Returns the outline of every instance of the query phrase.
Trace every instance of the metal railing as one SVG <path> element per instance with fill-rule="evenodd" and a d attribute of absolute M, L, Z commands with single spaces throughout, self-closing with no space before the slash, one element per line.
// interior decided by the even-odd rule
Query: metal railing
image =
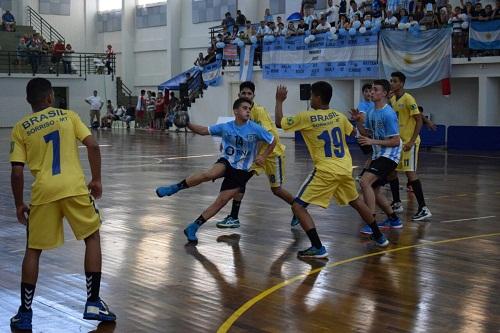
<path fill-rule="evenodd" d="M 40 52 L 20 51 L 0 51 L 0 73 L 7 73 L 9 76 L 13 74 L 32 74 L 33 76 L 43 74 L 53 74 L 58 76 L 62 74 L 77 76 L 86 79 L 88 74 L 107 74 L 112 75 L 113 79 L 116 72 L 116 60 L 115 55 L 111 57 L 108 64 L 106 53 L 72 53 L 71 56 L 55 57 L 51 54 L 45 54 Z"/>
<path fill-rule="evenodd" d="M 64 37 L 44 19 L 40 15 L 39 13 L 35 11 L 32 7 L 26 5 L 26 23 L 31 26 L 32 26 L 35 31 L 39 32 L 44 39 L 48 41 L 55 41 L 60 40 L 65 42 Z"/>
<path fill-rule="evenodd" d="M 203 91 L 206 87 L 206 86 L 203 80 L 202 71 L 196 71 L 187 81 L 179 85 L 179 92 L 181 104 L 181 109 L 187 111 L 188 107 L 190 107 L 192 102 L 193 104 L 196 99 L 203 96 Z"/>
<path fill-rule="evenodd" d="M 131 104 L 132 100 L 132 90 L 127 87 L 124 83 L 122 79 L 118 78 L 117 79 L 117 85 L 118 93 L 123 95 L 127 95 L 128 97 L 128 104 Z"/>

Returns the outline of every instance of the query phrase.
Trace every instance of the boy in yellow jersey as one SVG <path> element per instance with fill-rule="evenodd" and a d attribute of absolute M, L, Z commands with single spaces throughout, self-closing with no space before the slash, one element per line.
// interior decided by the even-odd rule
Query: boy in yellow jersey
<path fill-rule="evenodd" d="M 282 109 L 283 103 L 287 96 L 287 88 L 282 86 L 277 87 L 275 113 L 277 126 L 287 131 L 300 131 L 306 144 L 314 164 L 314 169 L 301 187 L 292 204 L 292 210 L 311 241 L 311 247 L 303 251 L 298 252 L 298 257 L 324 258 L 328 256 L 326 249 L 322 244 L 316 230 L 314 222 L 306 208 L 310 204 L 314 204 L 324 208 L 328 207 L 332 198 L 340 205 L 350 204 L 360 215 L 372 230 L 373 238 L 378 246 L 384 247 L 390 244 L 380 231 L 370 209 L 360 198 L 357 192 L 352 174 L 352 159 L 344 135 L 351 135 L 355 133 L 353 126 L 344 115 L 335 110 L 330 109 L 329 105 L 332 95 L 332 87 L 328 82 L 320 81 L 311 85 L 311 103 L 312 110 L 301 112 L 295 115 L 284 118 Z"/>
<path fill-rule="evenodd" d="M 90 320 L 113 321 L 117 318 L 99 297 L 101 273 L 101 254 L 99 228 L 101 224 L 99 213 L 91 196 L 98 198 L 102 195 L 101 175 L 101 163 L 99 146 L 87 127 L 74 111 L 51 108 L 54 98 L 53 91 L 49 81 L 42 78 L 34 78 L 28 84 L 26 90 L 28 103 L 32 106 L 33 113 L 22 118 L 13 128 L 10 155 L 12 167 L 11 181 L 18 222 L 27 226 L 27 246 L 22 266 L 21 305 L 16 315 L 11 318 L 11 327 L 15 329 L 32 329 L 32 313 L 31 305 L 38 276 L 39 258 L 43 250 L 59 247 L 64 243 L 63 216 L 67 219 L 77 239 L 86 241 L 85 270 L 87 286 L 87 300 L 83 317 Z M 77 139 L 87 147 L 92 176 L 90 183 L 86 185 L 79 158 Z M 32 188 L 31 203 L 29 207 L 24 203 L 23 196 L 24 177 L 23 172 L 26 163 L 34 177 Z"/>
<path fill-rule="evenodd" d="M 274 151 L 266 158 L 264 166 L 259 166 L 254 163 L 251 169 L 255 174 L 265 173 L 268 178 L 271 190 L 275 195 L 291 205 L 294 199 L 292 195 L 282 187 L 285 179 L 285 146 L 280 143 L 278 131 L 275 124 L 271 119 L 268 113 L 264 107 L 254 102 L 255 92 L 255 84 L 250 81 L 246 81 L 240 84 L 239 91 L 239 97 L 247 99 L 253 102 L 251 111 L 250 120 L 260 125 L 274 136 L 276 143 Z M 220 228 L 236 228 L 240 226 L 238 215 L 240 206 L 246 188 L 242 188 L 239 194 L 233 198 L 231 213 L 223 220 L 215 224 Z M 291 222 L 292 227 L 299 223 L 298 219 L 294 216 Z M 261 153 L 267 148 L 267 144 L 262 144 L 258 152 Z"/>
<path fill-rule="evenodd" d="M 432 215 L 430 211 L 426 206 L 421 183 L 416 173 L 420 140 L 419 134 L 423 124 L 422 116 L 415 100 L 409 93 L 405 92 L 404 87 L 406 78 L 404 74 L 400 72 L 395 72 L 391 74 L 391 90 L 393 95 L 390 100 L 392 107 L 398 116 L 400 131 L 400 136 L 403 142 L 403 149 L 400 162 L 396 170 L 405 172 L 408 180 L 408 186 L 412 188 L 418 203 L 418 210 L 416 214 L 412 216 L 412 220 L 418 221 L 430 218 Z M 393 209 L 397 212 L 402 212 L 403 210 L 399 194 L 399 179 L 396 177 L 390 184 L 393 197 Z"/>

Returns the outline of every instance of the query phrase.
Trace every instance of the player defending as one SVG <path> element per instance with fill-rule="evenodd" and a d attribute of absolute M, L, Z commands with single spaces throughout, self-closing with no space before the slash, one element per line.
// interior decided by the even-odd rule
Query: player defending
<path fill-rule="evenodd" d="M 388 178 L 393 177 L 401 155 L 402 143 L 399 134 L 399 129 L 397 117 L 394 111 L 387 103 L 387 97 L 390 91 L 390 83 L 386 80 L 375 80 L 372 87 L 372 100 L 375 104 L 375 109 L 369 113 L 363 123 L 361 114 L 356 110 L 352 110 L 352 116 L 357 122 L 357 127 L 361 135 L 358 139 L 359 143 L 363 145 L 371 145 L 373 150 L 372 161 L 369 167 L 360 180 L 360 184 L 363 194 L 364 200 L 372 212 L 374 212 L 376 204 L 387 214 L 388 219 L 381 223 L 378 227 L 402 228 L 401 222 L 382 193 L 381 194 L 380 189 L 388 180 Z M 373 234 L 373 229 L 365 227 L 361 228 L 361 233 L 368 234 Z"/>
<path fill-rule="evenodd" d="M 406 76 L 400 72 L 395 72 L 391 74 L 391 87 L 393 94 L 390 100 L 392 107 L 396 112 L 399 120 L 400 135 L 403 142 L 403 150 L 399 164 L 396 170 L 405 172 L 408 180 L 408 187 L 412 188 L 418 203 L 418 210 L 416 214 L 412 216 L 412 220 L 418 221 L 430 218 L 432 215 L 430 211 L 426 206 L 421 183 L 416 173 L 417 167 L 420 138 L 419 134 L 423 124 L 423 119 L 415 100 L 409 93 L 405 92 L 404 87 Z M 401 203 L 399 191 L 399 180 L 397 176 L 390 183 L 393 200 L 392 206 L 395 211 L 400 212 L 404 211 Z"/>
<path fill-rule="evenodd" d="M 74 111 L 51 108 L 54 98 L 51 82 L 42 78 L 34 78 L 28 84 L 26 90 L 28 103 L 32 106 L 33 113 L 22 118 L 13 128 L 10 155 L 10 161 L 12 166 L 11 181 L 18 222 L 27 226 L 27 246 L 22 266 L 21 303 L 17 314 L 11 318 L 11 327 L 15 329 L 32 329 L 32 311 L 31 307 L 38 275 L 39 259 L 43 250 L 59 247 L 64 243 L 63 216 L 67 219 L 77 240 L 84 240 L 86 246 L 84 263 L 87 286 L 87 299 L 83 319 L 103 321 L 114 321 L 116 317 L 99 297 L 101 274 L 101 253 L 99 229 L 101 225 L 100 217 L 91 197 L 100 198 L 102 194 L 101 175 L 101 162 L 99 146 L 87 127 Z M 80 163 L 78 149 L 75 143 L 77 139 L 87 147 L 92 179 L 87 187 Z M 33 184 L 30 209 L 23 201 L 24 172 L 24 164 L 28 165 L 35 179 Z"/>
<path fill-rule="evenodd" d="M 259 166 L 254 163 L 251 170 L 258 174 L 263 172 L 267 175 L 273 194 L 282 199 L 291 205 L 293 202 L 293 197 L 289 192 L 282 188 L 285 176 L 285 146 L 280 143 L 278 131 L 275 124 L 271 119 L 268 113 L 264 107 L 254 102 L 255 92 L 255 84 L 250 81 L 246 81 L 240 84 L 240 88 L 239 97 L 248 99 L 252 102 L 252 106 L 251 110 L 250 119 L 260 125 L 274 136 L 276 142 L 276 146 L 273 152 L 269 155 L 265 161 L 264 166 Z M 227 216 L 224 220 L 217 223 L 217 227 L 222 228 L 236 228 L 240 226 L 238 215 L 240 206 L 244 195 L 244 187 L 242 191 L 233 198 L 232 205 L 231 214 Z M 298 219 L 294 217 L 291 222 L 292 227 L 299 223 Z M 267 149 L 267 145 L 262 145 L 258 153 L 262 153 Z"/>
<path fill-rule="evenodd" d="M 292 211 L 298 218 L 302 227 L 310 239 L 311 247 L 303 251 L 298 252 L 298 257 L 324 258 L 328 256 L 326 249 L 322 244 L 312 218 L 306 209 L 309 204 L 314 204 L 324 208 L 329 207 L 332 196 L 339 205 L 351 205 L 360 215 L 371 230 L 376 244 L 382 247 L 386 247 L 389 243 L 385 237 L 380 231 L 371 211 L 365 203 L 359 198 L 352 175 L 352 159 L 345 138 L 346 134 L 351 135 L 355 132 L 353 126 L 344 115 L 335 110 L 330 109 L 329 105 L 332 95 L 332 87 L 328 82 L 320 81 L 311 85 L 311 110 L 301 112 L 293 116 L 283 118 L 283 103 L 287 96 L 287 87 L 279 86 L 276 93 L 276 100 L 275 117 L 277 126 L 287 131 L 300 131 L 306 144 L 314 164 L 314 169 L 301 187 L 292 205 Z"/>
<path fill-rule="evenodd" d="M 206 171 L 191 175 L 177 184 L 157 188 L 156 192 L 159 197 L 172 195 L 183 189 L 193 187 L 202 183 L 224 177 L 218 197 L 195 221 L 188 225 L 184 232 L 189 242 L 197 242 L 196 232 L 206 221 L 215 215 L 236 195 L 245 187 L 252 174 L 250 168 L 254 162 L 259 166 L 263 166 L 266 159 L 272 152 L 276 144 L 275 138 L 261 126 L 249 120 L 252 102 L 244 98 L 238 98 L 233 105 L 233 111 L 236 119 L 233 121 L 208 127 L 188 123 L 188 128 L 198 134 L 222 137 L 222 155 L 212 168 Z M 263 142 L 267 144 L 267 148 L 257 156 L 257 142 Z"/>

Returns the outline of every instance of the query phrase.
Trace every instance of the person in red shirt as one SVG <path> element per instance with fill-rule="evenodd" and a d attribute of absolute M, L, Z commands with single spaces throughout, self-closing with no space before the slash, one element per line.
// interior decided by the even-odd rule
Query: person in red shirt
<path fill-rule="evenodd" d="M 156 109 L 155 108 L 154 123 L 154 128 L 157 129 L 163 129 L 163 121 L 162 121 L 165 116 L 164 107 L 165 109 L 165 100 L 162 92 L 158 92 L 158 96 L 155 103 Z"/>
<path fill-rule="evenodd" d="M 107 48 L 105 52 L 106 54 L 106 59 L 105 66 L 108 70 L 108 73 L 106 74 L 110 75 L 113 71 L 112 67 L 111 65 L 114 58 L 114 52 L 112 48 L 112 45 L 107 45 Z"/>
<path fill-rule="evenodd" d="M 58 41 L 55 45 L 52 51 L 52 54 L 51 61 L 53 65 L 52 66 L 56 68 L 56 72 L 58 73 L 59 72 L 58 67 L 59 62 L 60 62 L 65 51 L 65 44 L 61 41 L 63 40 L 58 40 Z"/>

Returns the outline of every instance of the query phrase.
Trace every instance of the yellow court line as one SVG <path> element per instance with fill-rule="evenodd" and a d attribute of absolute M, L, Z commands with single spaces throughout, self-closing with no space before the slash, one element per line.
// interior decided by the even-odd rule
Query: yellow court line
<path fill-rule="evenodd" d="M 416 248 L 432 245 L 442 244 L 479 238 L 500 236 L 500 232 L 498 233 L 493 233 L 459 238 L 449 239 L 412 245 L 378 252 L 371 253 L 343 260 L 314 269 L 307 273 L 299 275 L 284 281 L 270 288 L 265 290 L 245 303 L 239 308 L 218 328 L 217 333 L 226 333 L 234 323 L 241 316 L 254 305 L 276 291 L 308 276 L 318 273 L 324 269 L 327 268 L 335 267 L 363 259 L 387 253 L 391 253 Z"/>

